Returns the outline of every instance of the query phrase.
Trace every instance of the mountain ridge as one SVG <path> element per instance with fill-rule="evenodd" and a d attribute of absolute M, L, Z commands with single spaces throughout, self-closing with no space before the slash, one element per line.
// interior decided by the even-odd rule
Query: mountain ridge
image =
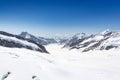
<path fill-rule="evenodd" d="M 45 45 L 53 43 L 57 43 L 57 41 L 55 39 L 51 38 L 39 37 L 37 37 L 27 32 L 22 32 L 18 35 L 24 38 L 29 39 L 36 42 L 41 45 Z"/>
<path fill-rule="evenodd" d="M 45 48 L 45 47 L 37 43 L 36 42 L 29 39 L 26 39 L 18 35 L 16 35 L 2 31 L 0 31 L 0 45 L 6 47 L 15 48 L 13 47 L 20 48 L 24 48 L 37 51 L 42 52 L 48 53 L 48 52 Z"/>
<path fill-rule="evenodd" d="M 119 48 L 120 46 L 120 31 L 111 31 L 108 29 L 102 32 L 97 34 L 93 34 L 89 36 L 85 36 L 80 38 L 79 37 L 75 37 L 73 36 L 64 46 L 64 47 L 68 47 L 70 49 L 79 49 L 83 51 L 81 52 L 86 52 L 92 50 L 107 50 L 115 48 Z"/>

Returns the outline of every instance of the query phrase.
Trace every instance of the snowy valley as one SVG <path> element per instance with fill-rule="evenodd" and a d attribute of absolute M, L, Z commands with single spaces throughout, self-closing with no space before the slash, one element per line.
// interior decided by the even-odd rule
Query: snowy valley
<path fill-rule="evenodd" d="M 55 41 L 55 39 L 48 39 L 51 41 L 42 45 L 40 41 L 41 40 L 47 41 L 46 38 L 42 39 L 38 37 L 30 38 L 30 35 L 25 36 L 22 33 L 22 36 L 9 34 L 10 35 L 3 34 L 3 32 L 0 32 L 0 80 L 119 80 L 120 78 L 120 32 L 118 31 L 111 31 L 107 30 L 103 32 L 98 34 L 91 35 L 87 35 L 84 33 L 77 34 L 70 38 L 65 40 L 66 39 L 60 40 L 60 42 Z M 63 42 L 61 44 L 61 41 L 65 41 Z M 110 48 L 108 50 L 107 46 L 108 47 Z M 4 43 L 4 44 L 1 43 L 5 42 Z"/>

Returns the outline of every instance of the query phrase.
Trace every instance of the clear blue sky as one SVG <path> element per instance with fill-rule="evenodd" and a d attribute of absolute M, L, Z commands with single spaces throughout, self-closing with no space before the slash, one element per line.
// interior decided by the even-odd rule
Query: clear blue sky
<path fill-rule="evenodd" d="M 9 32 L 18 33 L 22 31 L 27 31 L 34 34 L 44 34 L 69 33 L 75 33 L 82 32 L 93 33 L 97 33 L 105 29 L 107 29 L 120 30 L 120 1 L 118 0 L 0 0 L 0 30 L 9 31 Z"/>

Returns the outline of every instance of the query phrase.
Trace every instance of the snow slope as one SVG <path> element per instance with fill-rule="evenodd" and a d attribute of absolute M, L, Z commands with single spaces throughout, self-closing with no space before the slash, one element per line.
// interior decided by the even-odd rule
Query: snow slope
<path fill-rule="evenodd" d="M 46 45 L 47 50 L 52 54 L 43 54 L 39 52 L 26 49 L 10 48 L 0 47 L 0 80 L 120 80 L 120 55 L 119 50 L 115 51 L 114 49 L 107 51 L 102 51 L 86 52 L 82 53 L 76 49 L 72 50 L 68 50 L 67 48 L 62 48 L 61 49 L 62 45 L 55 44 L 51 44 L 47 46 Z"/>
<path fill-rule="evenodd" d="M 70 49 L 79 49 L 83 51 L 81 52 L 86 52 L 92 50 L 109 50 L 115 48 L 119 48 L 120 50 L 120 31 L 111 31 L 107 29 L 107 30 L 104 31 L 98 34 L 91 35 L 89 36 L 85 36 L 85 33 L 82 37 L 78 38 L 80 37 L 75 35 L 75 38 L 73 35 L 73 38 L 68 41 L 64 46 L 64 47 L 68 47 Z"/>
<path fill-rule="evenodd" d="M 12 48 L 24 48 L 37 51 L 41 52 L 45 52 L 48 53 L 44 46 L 40 45 L 36 42 L 29 39 L 26 39 L 17 35 L 16 35 L 2 31 L 0 31 L 0 46 L 2 46 Z"/>
<path fill-rule="evenodd" d="M 20 44 L 31 46 L 35 48 L 40 48 L 38 46 L 34 44 L 27 41 L 18 39 L 14 37 L 7 36 L 3 35 L 0 34 L 0 39 L 1 39 L 5 40 L 3 39 L 10 41 L 15 41 L 17 43 L 22 43 Z"/>

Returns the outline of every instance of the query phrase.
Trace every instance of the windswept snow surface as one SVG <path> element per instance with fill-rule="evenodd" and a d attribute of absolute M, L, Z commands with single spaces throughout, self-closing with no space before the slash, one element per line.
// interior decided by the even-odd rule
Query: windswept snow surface
<path fill-rule="evenodd" d="M 0 47 L 0 80 L 116 80 L 120 80 L 120 50 L 116 50 L 112 49 L 108 51 L 91 51 L 84 53 L 78 50 L 69 50 L 66 48 L 60 48 L 64 45 L 52 44 L 51 44 L 46 46 L 47 50 L 51 53 L 49 54 L 43 54 L 39 52 L 37 52 L 25 49 L 11 48 Z M 4 79 L 3 79 L 5 75 L 6 76 L 8 76 Z M 9 75 L 7 74 L 10 73 Z"/>

